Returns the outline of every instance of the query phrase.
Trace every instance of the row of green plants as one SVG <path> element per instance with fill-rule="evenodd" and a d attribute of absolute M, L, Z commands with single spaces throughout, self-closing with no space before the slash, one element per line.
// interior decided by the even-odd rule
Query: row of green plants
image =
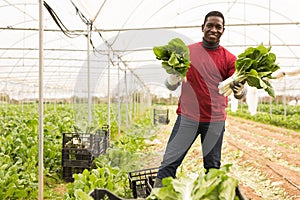
<path fill-rule="evenodd" d="M 4 104 L 0 106 L 0 155 L 3 159 L 0 160 L 0 199 L 37 199 L 38 193 L 38 136 L 39 116 L 37 106 L 32 104 L 16 105 Z M 44 115 L 44 166 L 45 188 L 44 193 L 45 199 L 62 199 L 62 195 L 55 192 L 55 187 L 60 184 L 64 184 L 62 177 L 61 155 L 62 153 L 62 133 L 83 132 L 87 130 L 81 130 L 76 124 L 74 118 L 76 110 L 72 105 L 66 104 L 50 104 L 45 106 Z M 101 127 L 107 123 L 107 105 L 99 105 L 94 108 L 94 116 L 98 118 L 96 126 Z M 110 130 L 112 139 L 119 137 L 117 133 L 118 131 L 115 112 L 112 112 L 112 118 Z M 117 140 L 121 143 L 132 143 L 133 147 L 138 145 L 133 142 L 139 142 L 138 146 L 144 146 L 143 142 L 133 138 L 124 137 Z M 96 130 L 92 128 L 89 130 Z M 135 149 L 135 147 L 130 148 Z"/>
<path fill-rule="evenodd" d="M 294 105 L 285 105 L 281 103 L 277 104 L 264 103 L 260 103 L 258 106 L 258 111 L 260 112 L 271 113 L 275 115 L 281 115 L 292 116 L 296 114 L 300 114 L 300 106 Z"/>
<path fill-rule="evenodd" d="M 38 192 L 38 111 L 31 105 L 27 105 L 22 107 L 18 105 L 9 105 L 1 108 L 0 115 L 0 140 L 1 156 L 6 159 L 0 159 L 1 172 L 0 179 L 0 199 L 36 199 Z M 61 133 L 74 131 L 74 124 L 72 121 L 72 114 L 69 109 L 62 107 L 57 107 L 56 112 L 52 109 L 45 111 L 44 142 L 44 156 L 45 176 L 46 180 L 60 180 L 61 164 L 60 154 L 61 152 Z M 51 196 L 51 194 L 46 194 L 46 196 Z"/>
<path fill-rule="evenodd" d="M 233 113 L 230 109 L 226 110 L 229 115 L 236 116 L 254 121 L 277 126 L 298 131 L 300 130 L 300 120 L 299 122 L 300 114 L 300 106 L 289 105 L 277 104 L 276 105 L 272 104 L 259 104 L 257 108 L 257 112 L 255 115 L 251 115 L 248 110 L 248 107 L 246 103 L 241 103 L 243 104 L 240 104 L 237 111 Z"/>
<path fill-rule="evenodd" d="M 0 156 L 4 157 L 0 161 L 0 199 L 37 199 L 38 191 L 38 126 L 39 126 L 37 106 L 32 104 L 16 105 L 3 104 L 0 108 Z M 104 170 L 105 174 L 109 173 L 112 177 L 123 175 L 122 179 L 126 182 L 128 178 L 126 173 L 130 170 L 139 169 L 145 165 L 145 160 L 142 153 L 145 152 L 145 139 L 150 139 L 155 132 L 155 128 L 152 124 L 152 115 L 151 110 L 146 110 L 139 116 L 130 116 L 131 120 L 135 120 L 127 128 L 124 114 L 127 113 L 121 110 L 123 127 L 118 135 L 117 116 L 117 105 L 113 105 L 111 115 L 110 138 L 112 142 L 105 156 L 100 158 L 95 159 L 96 168 L 94 170 L 98 174 Z M 61 184 L 66 184 L 62 179 L 62 167 L 61 163 L 62 145 L 62 133 L 82 132 L 86 133 L 93 130 L 98 130 L 94 127 L 88 127 L 87 130 L 81 130 L 74 119 L 78 111 L 73 105 L 63 104 L 50 104 L 44 106 L 44 180 L 45 184 L 44 195 L 45 199 L 53 199 L 74 198 L 73 191 L 73 185 L 69 186 L 69 193 L 64 195 L 56 193 L 55 187 Z M 97 118 L 97 123 L 96 127 L 101 127 L 107 123 L 107 105 L 96 105 L 93 109 L 93 116 Z M 74 177 L 82 177 L 94 171 L 88 171 L 80 174 Z M 125 191 L 130 191 L 129 185 L 127 183 Z M 119 187 L 111 181 L 107 186 L 112 185 Z M 119 173 L 116 168 L 122 166 Z M 125 195 L 131 192 L 124 192 Z M 101 182 L 101 179 L 96 181 Z"/>

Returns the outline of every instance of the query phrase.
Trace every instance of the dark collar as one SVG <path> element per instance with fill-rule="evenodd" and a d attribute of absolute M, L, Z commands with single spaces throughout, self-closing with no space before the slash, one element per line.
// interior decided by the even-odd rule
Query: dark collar
<path fill-rule="evenodd" d="M 219 42 L 215 43 L 211 43 L 207 42 L 203 37 L 202 44 L 202 46 L 205 48 L 213 50 L 216 50 L 219 46 Z"/>

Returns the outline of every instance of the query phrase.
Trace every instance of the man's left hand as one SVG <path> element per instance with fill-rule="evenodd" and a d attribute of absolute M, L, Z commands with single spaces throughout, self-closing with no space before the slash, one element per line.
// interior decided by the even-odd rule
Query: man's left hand
<path fill-rule="evenodd" d="M 244 87 L 244 83 L 241 82 L 237 82 L 235 81 L 231 83 L 230 86 L 235 95 L 240 95 L 243 91 Z"/>
<path fill-rule="evenodd" d="M 235 81 L 230 84 L 230 88 L 231 88 L 234 94 L 234 97 L 237 99 L 244 99 L 247 93 L 247 91 L 245 87 L 244 86 L 244 85 L 246 81 L 245 80 L 240 82 L 236 81 Z"/>

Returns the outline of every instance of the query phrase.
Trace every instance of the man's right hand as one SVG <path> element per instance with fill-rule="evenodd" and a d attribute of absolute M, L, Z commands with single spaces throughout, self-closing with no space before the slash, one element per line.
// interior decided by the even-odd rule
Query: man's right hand
<path fill-rule="evenodd" d="M 165 85 L 169 90 L 173 91 L 177 89 L 180 84 L 182 80 L 181 76 L 178 74 L 171 74 L 165 81 Z"/>
<path fill-rule="evenodd" d="M 172 74 L 167 78 L 169 79 L 167 79 L 169 84 L 171 85 L 175 85 L 182 81 L 182 79 L 180 75 L 178 74 Z"/>

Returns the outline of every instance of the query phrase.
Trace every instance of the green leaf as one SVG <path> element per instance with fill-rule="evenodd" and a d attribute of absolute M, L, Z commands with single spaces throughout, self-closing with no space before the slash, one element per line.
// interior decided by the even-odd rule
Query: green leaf
<path fill-rule="evenodd" d="M 235 65 L 236 70 L 238 71 L 240 75 L 244 73 L 249 71 L 249 69 L 251 66 L 253 62 L 253 60 L 249 58 L 243 58 L 245 59 L 236 60 Z"/>
<path fill-rule="evenodd" d="M 238 184 L 238 181 L 235 179 L 228 176 L 227 175 L 221 183 L 218 189 L 219 193 L 219 199 L 222 200 L 234 200 L 235 196 L 235 191 Z"/>
<path fill-rule="evenodd" d="M 162 60 L 168 61 L 167 60 L 169 59 L 170 55 L 169 51 L 168 50 L 165 46 L 160 46 L 162 47 L 153 47 L 153 51 L 157 58 L 157 59 Z"/>
<path fill-rule="evenodd" d="M 271 97 L 275 97 L 275 93 L 273 87 L 272 86 L 268 81 L 264 81 L 265 83 L 268 87 L 265 89 L 267 92 Z"/>
<path fill-rule="evenodd" d="M 163 46 L 153 47 L 153 51 L 155 55 L 157 60 L 162 60 L 162 66 L 166 71 L 167 73 L 171 74 L 178 73 L 183 77 L 185 77 L 191 62 L 190 61 L 190 54 L 189 49 L 185 44 L 180 38 L 175 38 L 171 40 L 170 40 L 167 45 Z"/>
<path fill-rule="evenodd" d="M 171 66 L 175 67 L 179 65 L 180 63 L 175 53 L 173 52 L 172 52 L 170 57 L 168 61 L 168 64 Z"/>
<path fill-rule="evenodd" d="M 93 200 L 93 198 L 86 193 L 84 192 L 80 189 L 76 189 L 74 194 L 76 199 L 77 200 Z"/>

